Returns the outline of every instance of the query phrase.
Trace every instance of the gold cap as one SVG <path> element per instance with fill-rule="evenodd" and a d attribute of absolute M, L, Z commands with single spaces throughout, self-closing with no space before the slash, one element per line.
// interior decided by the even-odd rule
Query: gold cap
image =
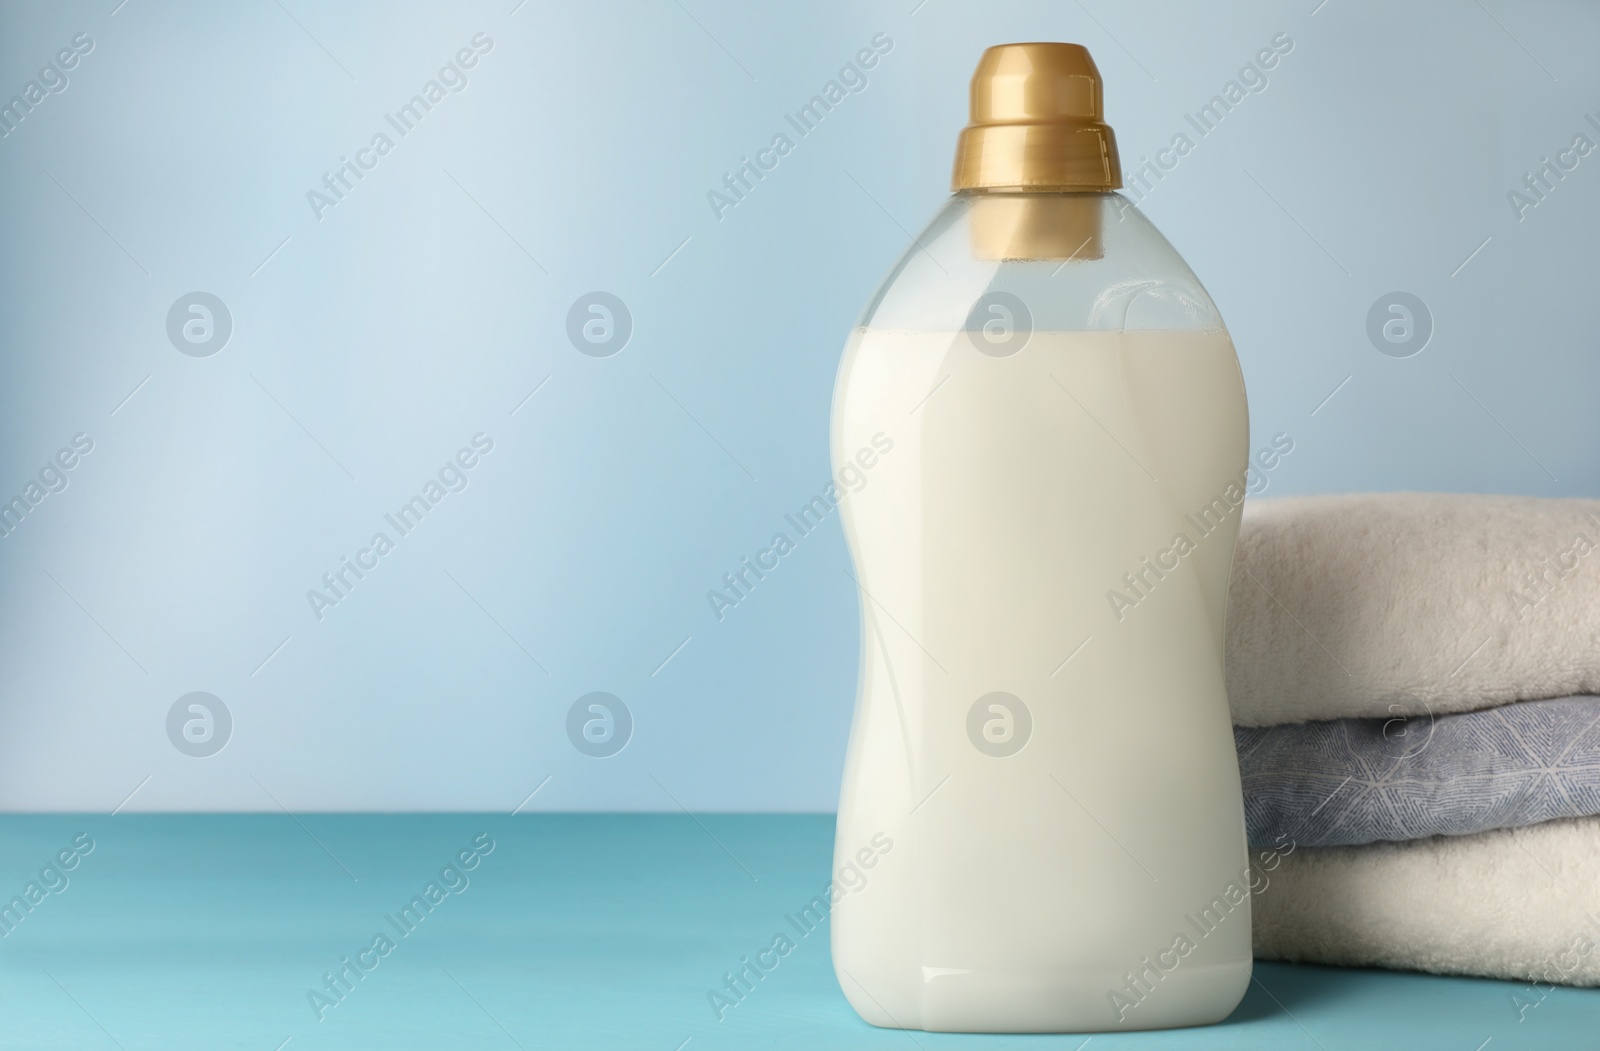
<path fill-rule="evenodd" d="M 1080 44 L 1039 42 L 998 45 L 987 49 L 980 58 L 971 82 L 970 122 L 959 136 L 952 185 L 955 190 L 1077 191 L 1086 192 L 1113 190 L 1123 186 L 1114 134 L 1103 121 L 1102 79 L 1088 51 Z"/>

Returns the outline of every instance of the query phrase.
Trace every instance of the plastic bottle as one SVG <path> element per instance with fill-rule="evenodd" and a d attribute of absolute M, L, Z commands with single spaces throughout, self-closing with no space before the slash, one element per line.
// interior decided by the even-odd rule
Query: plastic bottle
<path fill-rule="evenodd" d="M 853 1007 L 873 1025 L 940 1031 L 1043 1032 L 1160 1028 L 1220 1021 L 1240 1002 L 1251 976 L 1250 896 L 1259 875 L 1248 870 L 1239 777 L 1224 683 L 1224 618 L 1229 571 L 1246 481 L 1248 426 L 1244 388 L 1232 344 L 1214 304 L 1175 250 L 1123 196 L 1115 139 L 1102 121 L 1101 79 L 1086 49 L 1070 44 L 1032 42 L 987 49 L 972 80 L 972 120 L 959 141 L 952 199 L 891 270 L 847 343 L 833 396 L 832 455 L 837 476 L 862 480 L 840 503 L 860 593 L 862 668 L 838 815 L 835 866 L 842 875 L 830 932 L 837 978 Z"/>

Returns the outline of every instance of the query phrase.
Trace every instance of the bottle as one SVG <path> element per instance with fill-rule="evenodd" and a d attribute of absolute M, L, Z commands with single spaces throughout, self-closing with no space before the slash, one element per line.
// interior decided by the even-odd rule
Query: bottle
<path fill-rule="evenodd" d="M 861 608 L 861 671 L 837 820 L 831 942 L 837 978 L 854 1009 L 872 1025 L 934 1031 L 1079 1032 L 1207 1024 L 1228 1016 L 1251 977 L 1250 897 L 1262 875 L 1249 869 L 1238 768 L 1224 683 L 1224 620 L 1229 572 L 1246 484 L 1248 425 L 1244 388 L 1233 346 L 1214 304 L 1175 250 L 1124 197 L 1113 132 L 1102 122 L 1102 80 L 1086 49 L 1071 43 L 1021 43 L 985 50 L 971 84 L 971 121 L 959 138 L 951 199 L 893 267 L 846 344 L 835 387 L 830 444 Z"/>

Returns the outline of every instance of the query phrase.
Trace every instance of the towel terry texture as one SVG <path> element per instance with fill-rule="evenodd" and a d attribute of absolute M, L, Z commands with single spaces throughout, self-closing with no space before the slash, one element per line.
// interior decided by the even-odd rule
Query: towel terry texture
<path fill-rule="evenodd" d="M 1600 817 L 1556 820 L 1524 828 L 1360 847 L 1298 848 L 1280 859 L 1253 903 L 1255 955 L 1267 959 L 1349 966 L 1371 966 L 1583 986 L 1600 986 Z"/>
<path fill-rule="evenodd" d="M 1254 844 L 1292 842 L 1305 846 L 1336 846 L 1464 834 L 1529 825 L 1549 820 L 1600 814 L 1600 697 L 1587 696 L 1524 702 L 1487 710 L 1422 718 L 1348 719 L 1258 728 L 1236 727 L 1248 834 Z"/>
<path fill-rule="evenodd" d="M 1279 498 L 1246 503 L 1230 586 L 1226 647 L 1228 690 L 1236 725 L 1258 726 L 1353 717 L 1422 718 L 1534 699 L 1600 693 L 1600 500 L 1407 493 Z"/>

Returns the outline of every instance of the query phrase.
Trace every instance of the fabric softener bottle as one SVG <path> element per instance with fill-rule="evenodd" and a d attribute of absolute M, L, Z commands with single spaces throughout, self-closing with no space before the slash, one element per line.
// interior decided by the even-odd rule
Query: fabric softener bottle
<path fill-rule="evenodd" d="M 987 49 L 971 82 L 971 120 L 958 141 L 953 198 L 893 267 L 846 344 L 833 398 L 831 446 L 836 474 L 870 456 L 869 481 L 840 505 L 860 593 L 861 671 L 837 822 L 836 870 L 856 872 L 832 908 L 831 943 L 837 978 L 856 1011 L 873 1025 L 937 1031 L 1034 1032 L 1162 1028 L 1220 1021 L 1239 1003 L 1251 977 L 1250 892 L 1240 784 L 1224 681 L 1224 620 L 1229 572 L 1246 480 L 1248 427 L 1245 393 L 1234 349 L 1214 303 L 1175 250 L 1125 197 L 1097 67 L 1081 45 L 1026 42 Z"/>

